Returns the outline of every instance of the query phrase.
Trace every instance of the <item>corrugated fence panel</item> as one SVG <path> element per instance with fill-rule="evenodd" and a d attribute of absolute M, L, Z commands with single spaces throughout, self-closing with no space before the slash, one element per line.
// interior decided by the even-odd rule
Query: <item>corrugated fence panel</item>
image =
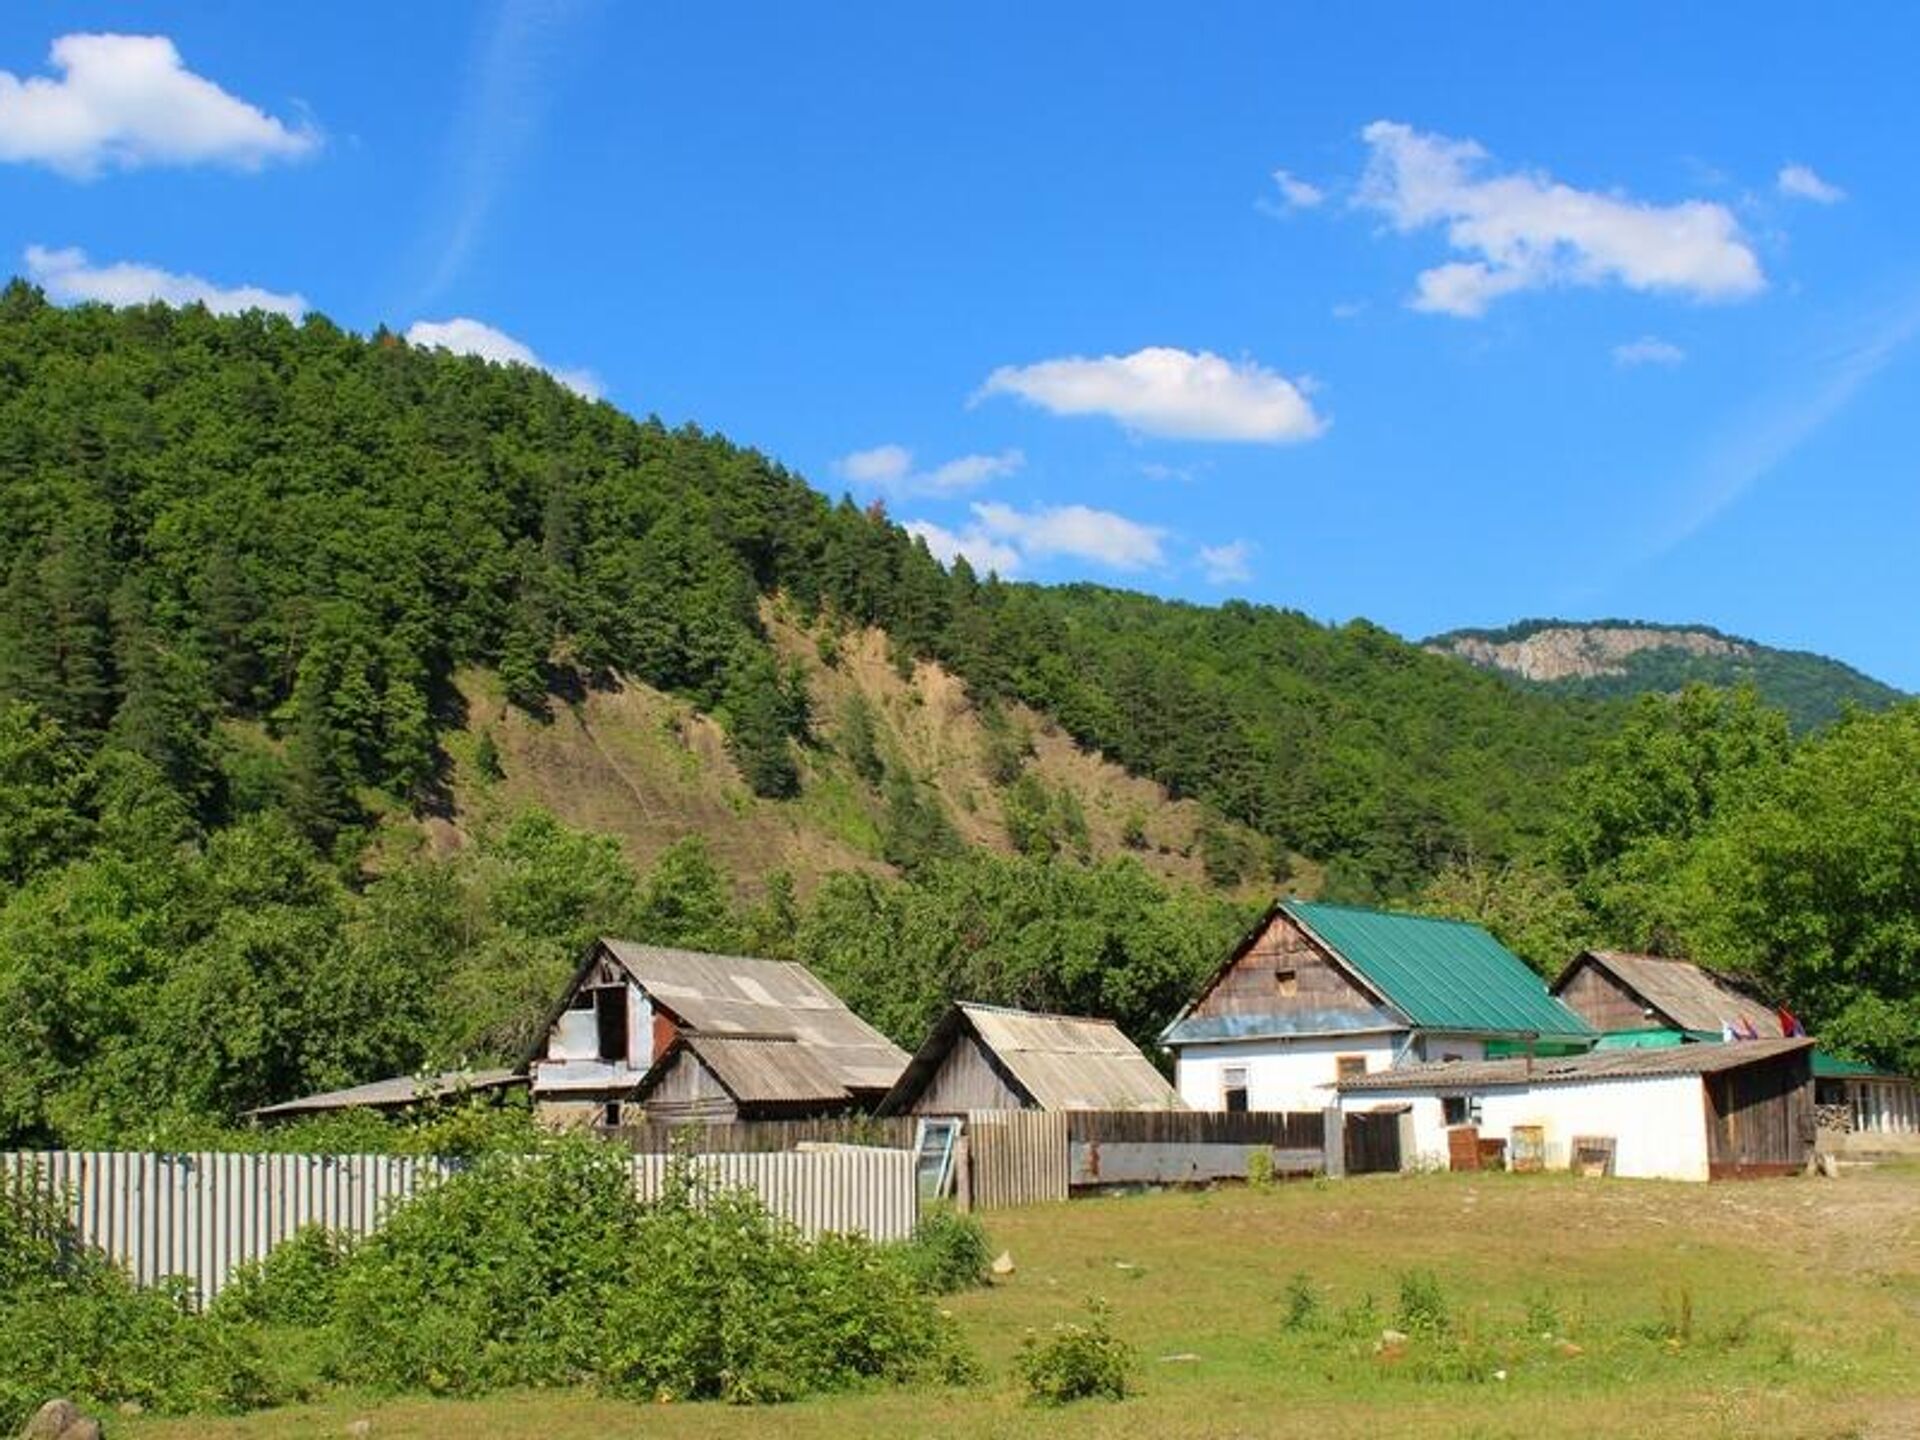
<path fill-rule="evenodd" d="M 967 1123 L 972 1206 L 982 1210 L 1066 1200 L 1068 1196 L 1068 1116 L 1061 1112 L 995 1110 L 969 1112 Z"/>
<path fill-rule="evenodd" d="M 120 1262 L 141 1285 L 183 1275 L 204 1303 L 219 1292 L 239 1264 L 259 1259 L 306 1225 L 317 1224 L 358 1236 L 373 1232 L 391 1207 L 462 1163 L 429 1157 L 239 1154 L 235 1153 L 23 1152 L 0 1154 L 0 1171 L 12 1176 L 38 1175 L 41 1185 L 65 1196 L 80 1238 Z M 708 1154 L 691 1162 L 715 1188 L 751 1190 L 773 1212 L 811 1238 L 827 1233 L 861 1233 L 881 1242 L 908 1239 L 919 1218 L 914 1154 L 906 1150 L 844 1148 L 823 1152 Z M 645 1199 L 658 1194 L 669 1158 L 637 1154 L 633 1159 L 636 1188 Z"/>

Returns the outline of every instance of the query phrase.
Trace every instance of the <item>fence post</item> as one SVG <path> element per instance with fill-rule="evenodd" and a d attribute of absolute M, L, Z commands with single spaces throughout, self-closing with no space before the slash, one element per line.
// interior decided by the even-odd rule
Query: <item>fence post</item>
<path fill-rule="evenodd" d="M 1340 1107 L 1332 1106 L 1323 1110 L 1323 1130 L 1324 1172 L 1330 1178 L 1340 1178 L 1345 1176 L 1344 1127 Z"/>

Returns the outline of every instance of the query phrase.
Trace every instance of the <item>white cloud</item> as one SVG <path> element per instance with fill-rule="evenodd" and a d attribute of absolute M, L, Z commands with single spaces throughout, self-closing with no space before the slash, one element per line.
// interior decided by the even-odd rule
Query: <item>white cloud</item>
<path fill-rule="evenodd" d="M 1002 366 L 990 374 L 976 397 L 1010 393 L 1057 415 L 1106 415 L 1135 431 L 1182 439 L 1278 443 L 1314 438 L 1327 427 L 1306 398 L 1305 387 L 1251 361 L 1234 363 L 1212 353 L 1150 346 L 1125 356 L 1067 357 L 1024 366 Z"/>
<path fill-rule="evenodd" d="M 1647 365 L 1675 366 L 1686 359 L 1686 352 L 1676 344 L 1654 336 L 1643 336 L 1635 340 L 1613 346 L 1612 357 L 1616 364 L 1629 367 Z"/>
<path fill-rule="evenodd" d="M 1784 196 L 1830 206 L 1846 198 L 1845 190 L 1824 180 L 1810 167 L 1797 163 L 1787 163 L 1777 173 L 1777 187 Z"/>
<path fill-rule="evenodd" d="M 1285 169 L 1276 169 L 1271 176 L 1288 207 L 1298 209 L 1309 209 L 1321 205 L 1326 197 L 1322 189 L 1293 175 Z"/>
<path fill-rule="evenodd" d="M 1060 555 L 1091 561 L 1126 571 L 1162 566 L 1164 530 L 1137 522 L 1112 512 L 1076 504 L 1025 511 L 1002 503 L 986 502 L 971 506 L 980 533 L 1015 546 L 1024 558 L 1043 558 Z"/>
<path fill-rule="evenodd" d="M 1423 272 L 1410 303 L 1416 309 L 1474 318 L 1501 295 L 1552 285 L 1596 285 L 1614 281 L 1637 291 L 1673 291 L 1698 300 L 1730 300 L 1755 294 L 1766 284 L 1759 262 L 1730 209 L 1715 203 L 1691 199 L 1663 207 L 1620 195 L 1575 189 L 1544 174 L 1516 171 L 1483 176 L 1486 153 L 1477 143 L 1417 132 L 1404 124 L 1377 120 L 1361 132 L 1372 152 L 1356 203 L 1383 213 L 1402 232 L 1443 225 L 1452 248 L 1470 257 Z"/>
<path fill-rule="evenodd" d="M 69 34 L 54 41 L 49 57 L 60 78 L 15 75 L 0 70 L 0 162 L 42 164 L 73 178 L 88 179 L 104 168 L 133 169 L 150 165 L 222 164 L 246 170 L 308 154 L 320 145 L 320 135 L 309 125 L 291 127 L 186 69 L 172 41 L 164 36 Z"/>
<path fill-rule="evenodd" d="M 904 523 L 904 530 L 924 540 L 931 554 L 944 564 L 949 565 L 962 554 L 979 574 L 994 573 L 1009 575 L 1020 569 L 1021 556 L 1015 548 L 986 535 L 977 526 L 959 534 L 929 521 L 915 520 Z"/>
<path fill-rule="evenodd" d="M 952 495 L 977 488 L 996 479 L 1016 473 L 1025 465 L 1025 455 L 1016 448 L 993 454 L 970 454 L 955 458 L 928 469 L 916 469 L 912 450 L 898 444 L 886 444 L 866 450 L 854 452 L 835 462 L 834 468 L 843 479 L 900 497 Z"/>
<path fill-rule="evenodd" d="M 132 306 L 158 301 L 175 306 L 202 304 L 215 313 L 232 314 L 257 309 L 297 318 L 310 307 L 298 293 L 280 293 L 252 286 L 222 287 L 195 275 L 174 273 L 153 266 L 123 262 L 95 267 L 80 248 L 51 249 L 33 244 L 26 249 L 24 259 L 28 278 L 57 303 L 101 303 L 114 306 Z"/>
<path fill-rule="evenodd" d="M 1251 565 L 1252 546 L 1245 540 L 1237 540 L 1218 546 L 1202 546 L 1198 553 L 1206 579 L 1211 584 L 1219 586 L 1246 582 L 1252 578 Z"/>
<path fill-rule="evenodd" d="M 441 348 L 457 354 L 475 356 L 494 363 L 523 365 L 544 371 L 562 385 L 589 399 L 599 399 L 605 390 L 601 382 L 590 370 L 557 368 L 540 359 L 526 344 L 485 323 L 466 317 L 456 317 L 442 322 L 418 321 L 409 328 L 405 338 L 410 344 L 424 348 Z"/>

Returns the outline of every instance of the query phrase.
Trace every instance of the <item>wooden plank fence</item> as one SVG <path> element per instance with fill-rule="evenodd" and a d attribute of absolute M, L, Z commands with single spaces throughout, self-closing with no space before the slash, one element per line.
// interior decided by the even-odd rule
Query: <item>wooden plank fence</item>
<path fill-rule="evenodd" d="M 911 1151 L 915 1141 L 917 1118 L 910 1116 L 886 1117 L 852 1116 L 806 1119 L 739 1121 L 713 1124 L 695 1123 L 674 1124 L 642 1122 L 604 1129 L 599 1133 L 639 1154 L 668 1154 L 678 1147 L 694 1153 L 765 1153 L 791 1150 L 802 1144 L 858 1145 Z"/>
<path fill-rule="evenodd" d="M 969 1112 L 966 1125 L 968 1204 L 981 1211 L 1068 1199 L 1068 1116 L 1061 1112 L 995 1110 Z"/>
<path fill-rule="evenodd" d="M 461 1162 L 430 1157 L 120 1152 L 18 1152 L 0 1154 L 0 1174 L 34 1175 L 65 1198 L 81 1240 L 104 1251 L 143 1285 L 183 1275 L 203 1304 L 218 1294 L 239 1264 L 260 1259 L 303 1227 L 314 1223 L 361 1237 L 377 1229 L 390 1207 L 458 1168 Z M 909 1238 L 919 1218 L 914 1156 L 909 1150 L 873 1149 L 822 1152 L 706 1154 L 693 1158 L 693 1166 L 715 1187 L 753 1190 L 767 1207 L 810 1237 L 832 1232 L 859 1232 L 881 1242 Z M 644 1199 L 657 1195 L 669 1159 L 665 1155 L 634 1155 L 635 1188 Z"/>

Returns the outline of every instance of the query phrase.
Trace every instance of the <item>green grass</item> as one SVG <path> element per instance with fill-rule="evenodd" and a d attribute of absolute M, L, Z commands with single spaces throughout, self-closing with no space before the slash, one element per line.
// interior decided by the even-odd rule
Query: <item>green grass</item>
<path fill-rule="evenodd" d="M 786 1440 L 880 1436 L 1644 1436 L 1890 1436 L 1920 1433 L 1920 1392 L 1912 1362 L 1920 1337 L 1920 1172 L 1911 1168 L 1855 1176 L 1706 1187 L 1507 1176 L 1392 1177 L 1095 1200 L 987 1217 L 995 1248 L 1012 1252 L 1017 1271 L 991 1288 L 949 1300 L 987 1372 L 985 1381 L 962 1390 L 867 1393 L 758 1412 L 709 1405 L 635 1408 L 584 1393 L 516 1394 L 458 1403 L 351 1397 L 233 1420 L 137 1421 L 115 1428 L 142 1437 L 339 1435 L 354 1418 L 371 1418 L 375 1435 L 504 1440 L 571 1432 L 695 1437 L 777 1432 Z M 1115 1330 L 1141 1357 L 1131 1399 L 1047 1410 L 1025 1404 L 1011 1373 L 1024 1334 L 1082 1314 L 1091 1296 L 1107 1301 Z M 1406 1343 L 1381 1345 L 1387 1327 L 1409 1331 Z"/>

